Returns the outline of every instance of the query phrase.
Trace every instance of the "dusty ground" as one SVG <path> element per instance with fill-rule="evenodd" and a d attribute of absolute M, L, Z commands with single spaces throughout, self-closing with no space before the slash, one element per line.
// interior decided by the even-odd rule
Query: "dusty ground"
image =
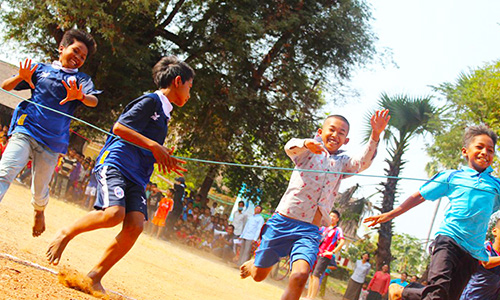
<path fill-rule="evenodd" d="M 240 280 L 238 270 L 226 265 L 212 255 L 179 245 L 157 240 L 143 234 L 132 249 L 106 276 L 103 280 L 104 287 L 126 296 L 126 298 L 108 292 L 111 299 L 167 299 L 241 300 L 280 299 L 283 289 L 284 282 L 276 282 L 270 279 L 259 284 L 250 279 Z M 87 212 L 75 205 L 52 199 L 46 210 L 46 232 L 36 239 L 31 236 L 33 209 L 30 203 L 30 191 L 22 186 L 13 183 L 0 205 L 0 299 L 98 299 L 92 296 L 66 287 L 59 282 L 57 276 L 32 266 L 27 266 L 6 258 L 1 258 L 4 253 L 58 272 L 60 268 L 48 265 L 45 260 L 45 250 L 58 229 L 72 222 Z M 119 226 L 112 229 L 103 229 L 80 235 L 70 242 L 63 255 L 60 267 L 70 268 L 86 274 L 101 256 L 106 246 L 119 230 Z"/>

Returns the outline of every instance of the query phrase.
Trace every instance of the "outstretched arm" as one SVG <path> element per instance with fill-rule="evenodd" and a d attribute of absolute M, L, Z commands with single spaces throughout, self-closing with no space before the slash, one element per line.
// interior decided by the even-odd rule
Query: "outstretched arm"
<path fill-rule="evenodd" d="M 34 89 L 35 87 L 33 83 L 32 82 L 32 77 L 33 73 L 37 70 L 38 65 L 36 65 L 31 68 L 31 61 L 30 59 L 26 59 L 24 65 L 24 67 L 21 61 L 19 70 L 18 75 L 15 76 L 7 79 L 2 83 L 1 87 L 4 89 L 9 91 L 13 89 L 20 83 L 23 81 L 25 81 L 29 84 L 30 88 Z"/>
<path fill-rule="evenodd" d="M 414 207 L 424 202 L 426 200 L 421 196 L 420 192 L 417 192 L 412 195 L 404 202 L 401 205 L 389 212 L 385 213 L 375 216 L 369 217 L 364 220 L 364 223 L 372 222 L 367 227 L 372 227 L 378 224 L 387 222 L 400 215 L 404 213 Z"/>
<path fill-rule="evenodd" d="M 495 256 L 497 257 L 489 257 L 489 261 L 487 262 L 481 262 L 482 265 L 487 269 L 491 269 L 496 267 L 500 265 L 500 256 Z"/>
<path fill-rule="evenodd" d="M 174 149 L 169 149 L 133 130 L 117 122 L 113 128 L 113 133 L 130 142 L 141 147 L 148 149 L 152 152 L 162 173 L 169 172 L 173 171 L 181 176 L 183 176 L 182 172 L 186 172 L 187 170 L 179 166 L 179 164 L 184 164 L 187 162 L 171 157 Z"/>

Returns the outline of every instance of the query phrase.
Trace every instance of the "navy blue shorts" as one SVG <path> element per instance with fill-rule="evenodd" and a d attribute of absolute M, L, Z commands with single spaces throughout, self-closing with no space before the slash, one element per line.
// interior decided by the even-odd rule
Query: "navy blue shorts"
<path fill-rule="evenodd" d="M 126 213 L 134 211 L 142 212 L 147 220 L 147 202 L 144 188 L 128 179 L 115 167 L 103 165 L 95 174 L 98 183 L 97 186 L 97 194 L 94 208 L 101 210 L 113 206 L 121 206 L 126 208 Z"/>
<path fill-rule="evenodd" d="M 255 254 L 254 266 L 262 268 L 268 268 L 278 262 L 281 257 L 290 256 L 290 264 L 300 259 L 307 261 L 312 269 L 316 260 L 319 249 L 319 245 L 321 238 L 318 227 L 312 224 L 288 218 L 276 213 L 266 222 L 262 230 L 261 242 Z"/>

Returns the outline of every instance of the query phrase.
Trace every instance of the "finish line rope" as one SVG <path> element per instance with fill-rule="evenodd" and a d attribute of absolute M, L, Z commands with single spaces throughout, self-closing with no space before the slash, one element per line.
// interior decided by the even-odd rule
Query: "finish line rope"
<path fill-rule="evenodd" d="M 266 169 L 271 170 L 291 171 L 319 173 L 333 174 L 349 176 L 356 176 L 372 178 L 392 179 L 425 182 L 431 181 L 428 179 L 417 178 L 411 177 L 405 177 L 381 175 L 354 173 L 335 171 L 329 171 L 306 169 L 269 166 L 255 165 L 226 162 L 215 161 L 202 159 L 177 156 L 172 155 L 172 157 L 183 160 L 209 164 L 243 167 L 248 168 Z M 99 127 L 81 119 L 44 105 L 22 97 L 0 87 L 0 90 L 23 101 L 28 102 L 43 108 L 60 114 L 71 119 L 84 124 L 105 134 L 119 139 L 124 142 L 142 149 L 149 151 L 150 150 L 135 144 Z M 483 189 L 459 184 L 453 184 L 453 185 L 477 190 L 493 194 L 494 195 L 498 195 L 497 193 Z M 448 182 L 435 181 L 433 182 L 440 183 L 449 184 Z"/>

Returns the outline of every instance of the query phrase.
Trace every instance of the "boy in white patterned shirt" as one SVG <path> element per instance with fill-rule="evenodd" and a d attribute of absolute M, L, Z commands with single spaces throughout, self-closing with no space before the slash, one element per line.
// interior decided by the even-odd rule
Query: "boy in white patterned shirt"
<path fill-rule="evenodd" d="M 261 243 L 255 254 L 255 260 L 249 260 L 240 267 L 242 279 L 250 276 L 256 281 L 261 281 L 265 279 L 279 258 L 289 255 L 292 269 L 288 285 L 281 299 L 299 299 L 310 272 L 316 260 L 321 236 L 319 232 L 319 226 L 323 225 L 328 226 L 331 222 L 329 215 L 334 203 L 340 183 L 347 175 L 329 173 L 300 171 L 296 170 L 292 174 L 289 185 L 276 210 L 276 214 L 266 222 L 262 230 Z M 349 123 L 343 116 L 333 115 L 326 118 L 322 127 L 318 131 L 315 139 L 291 139 L 285 146 L 285 151 L 295 164 L 295 169 L 307 169 L 330 172 L 358 173 L 368 168 L 373 160 L 375 155 L 380 135 L 385 129 L 390 118 L 387 109 L 375 113 L 370 120 L 372 131 L 369 141 L 361 158 L 356 159 L 342 153 L 339 148 L 348 142 Z"/>

